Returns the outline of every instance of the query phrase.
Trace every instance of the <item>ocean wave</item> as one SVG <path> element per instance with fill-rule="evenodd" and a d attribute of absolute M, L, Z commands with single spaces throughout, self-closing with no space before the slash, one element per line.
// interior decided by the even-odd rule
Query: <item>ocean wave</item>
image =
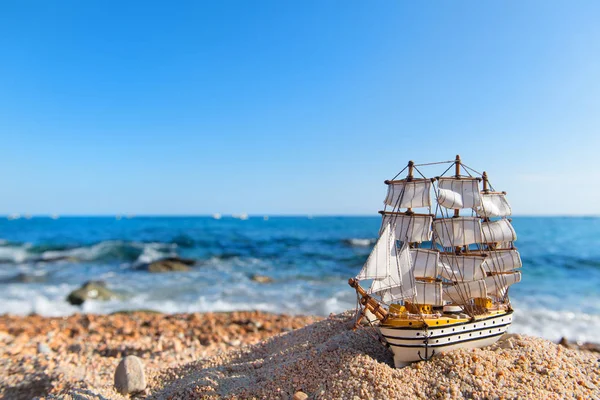
<path fill-rule="evenodd" d="M 147 263 L 162 258 L 176 256 L 177 245 L 173 243 L 163 243 L 155 242 L 145 243 L 114 240 L 115 241 L 104 241 L 89 245 L 72 247 L 64 245 L 33 245 L 29 243 L 0 245 L 0 263 L 16 264 L 65 261 L 70 262 L 92 262 L 96 261 L 107 262 L 124 262 Z"/>
<path fill-rule="evenodd" d="M 368 247 L 373 245 L 376 241 L 375 239 L 357 238 L 350 238 L 352 239 L 347 239 L 343 241 L 345 244 L 356 247 Z"/>
<path fill-rule="evenodd" d="M 104 314 L 122 310 L 151 309 L 167 313 L 254 310 L 282 313 L 326 316 L 330 313 L 338 313 L 355 307 L 353 296 L 346 296 L 345 292 L 339 294 L 333 293 L 329 298 L 321 298 L 317 296 L 306 296 L 305 289 L 301 290 L 290 289 L 286 295 L 265 288 L 259 295 L 238 285 L 231 296 L 221 293 L 187 295 L 180 298 L 165 297 L 146 292 L 106 302 L 88 301 L 81 308 L 69 305 L 64 299 L 67 293 L 76 286 L 63 284 L 44 288 L 16 286 L 8 287 L 7 295 L 0 304 L 0 313 L 10 313 L 24 315 L 34 312 L 46 316 L 62 316 L 80 312 Z M 600 329 L 600 316 L 583 312 L 560 311 L 545 309 L 537 309 L 517 308 L 510 332 L 544 337 L 556 342 L 563 336 L 573 341 L 599 342 L 600 338 L 597 333 Z M 243 298 L 235 295 L 244 294 Z"/>
<path fill-rule="evenodd" d="M 280 313 L 326 316 L 330 313 L 338 313 L 356 307 L 356 298 L 351 291 L 342 286 L 319 280 L 299 280 L 287 282 L 283 279 L 268 285 L 255 283 L 248 278 L 246 272 L 233 265 L 225 265 L 217 258 L 212 268 L 202 268 L 188 274 L 157 277 L 153 274 L 130 276 L 125 275 L 106 277 L 110 288 L 124 296 L 106 302 L 88 301 L 81 308 L 72 306 L 65 301 L 66 294 L 80 285 L 60 283 L 50 285 L 28 284 L 7 284 L 0 298 L 0 313 L 11 313 L 25 315 L 33 312 L 48 316 L 70 315 L 77 312 L 108 313 L 120 310 L 151 309 L 167 313 L 250 310 L 259 310 Z M 600 342 L 600 315 L 574 308 L 570 310 L 558 310 L 541 307 L 530 307 L 524 302 L 515 304 L 515 318 L 509 332 L 540 336 L 556 342 L 562 337 L 577 341 Z M 260 266 L 261 260 L 243 260 L 245 264 L 254 263 Z M 206 282 L 228 282 L 228 285 L 211 285 Z"/>
<path fill-rule="evenodd" d="M 192 248 L 197 246 L 197 241 L 188 235 L 184 234 L 180 234 L 173 237 L 173 238 L 171 242 L 182 248 Z"/>
<path fill-rule="evenodd" d="M 515 309 L 515 315 L 512 326 L 510 330 L 515 333 L 539 336 L 555 341 L 563 337 L 578 341 L 600 343 L 600 315 L 587 313 L 577 310 L 569 311 L 540 308 L 521 308 L 518 305 Z"/>

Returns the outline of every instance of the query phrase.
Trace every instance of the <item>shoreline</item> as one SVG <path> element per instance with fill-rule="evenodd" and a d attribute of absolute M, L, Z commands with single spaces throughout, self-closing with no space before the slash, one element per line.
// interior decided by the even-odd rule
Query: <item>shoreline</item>
<path fill-rule="evenodd" d="M 309 373 L 323 354 L 329 352 L 336 353 L 336 357 L 326 358 L 320 362 L 345 361 L 336 367 L 343 372 L 346 364 L 356 367 L 356 359 L 393 376 L 399 371 L 391 367 L 389 351 L 370 336 L 367 330 L 352 331 L 349 324 L 350 312 L 327 318 L 311 316 L 293 316 L 252 311 L 212 313 L 164 314 L 148 311 L 114 313 L 109 315 L 77 314 L 66 317 L 0 315 L 0 398 L 27 399 L 37 396 L 55 398 L 98 398 L 125 398 L 113 390 L 113 377 L 116 366 L 124 355 L 136 355 L 143 361 L 149 386 L 142 395 L 169 396 L 187 398 L 184 394 L 192 385 L 198 394 L 210 398 L 243 398 L 266 395 L 265 386 L 274 397 L 289 398 L 289 391 L 299 388 L 320 399 L 320 392 L 304 379 L 306 375 L 318 380 L 320 376 Z M 518 360 L 524 353 L 529 359 L 538 347 L 555 354 L 547 357 L 551 363 L 566 351 L 570 357 L 582 361 L 575 368 L 584 368 L 592 359 L 597 360 L 600 346 L 591 344 L 564 343 L 560 346 L 545 339 L 509 334 L 499 343 L 510 343 L 512 354 Z M 246 371 L 247 365 L 263 364 L 275 359 L 274 372 L 293 364 L 306 365 L 307 371 L 293 369 L 282 376 L 285 395 L 262 380 L 253 367 Z M 242 368 L 252 381 L 248 389 L 225 385 L 229 369 Z M 216 368 L 223 379 L 204 386 L 204 392 L 198 392 L 197 381 L 206 379 L 207 368 Z M 467 353 L 461 350 L 433 362 L 413 364 L 410 369 L 420 370 L 442 362 L 447 358 L 464 358 Z M 588 377 L 582 390 L 591 390 L 599 396 L 600 379 L 596 367 L 596 376 Z M 494 357 L 490 350 L 477 349 L 478 358 Z M 334 399 L 337 393 L 350 394 L 333 387 L 324 391 Z M 287 349 L 298 348 L 286 358 L 279 355 Z"/>

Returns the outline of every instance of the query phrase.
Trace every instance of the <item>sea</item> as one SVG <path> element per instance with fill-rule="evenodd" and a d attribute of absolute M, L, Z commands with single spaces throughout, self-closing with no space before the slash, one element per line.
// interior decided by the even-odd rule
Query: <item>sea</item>
<path fill-rule="evenodd" d="M 346 281 L 358 273 L 375 242 L 381 221 L 378 217 L 251 216 L 246 220 L 225 216 L 219 219 L 208 217 L 81 217 L 0 219 L 0 313 L 24 315 L 35 313 L 46 316 L 63 316 L 81 312 L 104 314 L 125 310 L 148 309 L 169 313 L 256 310 L 279 313 L 325 316 L 356 308 L 356 294 Z M 510 288 L 510 297 L 516 313 L 511 332 L 541 336 L 555 341 L 563 337 L 573 340 L 600 343 L 600 217 L 514 217 L 512 221 L 518 236 L 516 244 L 523 259 L 522 282 Z M 69 293 L 89 280 L 101 280 L 119 296 L 111 301 L 87 301 L 81 306 L 72 306 L 65 300 Z M 146 264 L 165 257 L 181 257 L 197 260 L 188 272 L 151 273 L 142 267 Z M 253 280 L 254 275 L 270 276 L 272 283 L 260 283 Z"/>

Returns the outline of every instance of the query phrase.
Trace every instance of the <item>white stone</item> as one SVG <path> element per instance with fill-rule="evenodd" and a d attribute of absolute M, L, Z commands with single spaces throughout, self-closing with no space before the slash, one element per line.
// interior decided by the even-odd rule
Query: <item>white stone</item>
<path fill-rule="evenodd" d="M 143 391 L 146 387 L 146 380 L 144 370 L 144 366 L 141 360 L 135 356 L 131 355 L 122 359 L 115 372 L 114 379 L 114 385 L 118 392 L 122 394 L 130 394 Z"/>
<path fill-rule="evenodd" d="M 297 391 L 293 396 L 293 400 L 304 400 L 308 399 L 309 396 L 305 393 L 301 391 Z"/>
<path fill-rule="evenodd" d="M 38 344 L 37 349 L 38 353 L 43 354 L 47 354 L 51 352 L 51 350 L 47 344 L 41 342 L 39 343 Z"/>

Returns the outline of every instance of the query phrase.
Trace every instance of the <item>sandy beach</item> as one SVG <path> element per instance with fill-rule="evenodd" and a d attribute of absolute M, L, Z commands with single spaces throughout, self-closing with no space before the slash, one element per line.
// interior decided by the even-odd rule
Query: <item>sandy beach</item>
<path fill-rule="evenodd" d="M 159 399 L 218 398 L 267 398 L 290 399 L 298 390 L 315 399 L 418 398 L 582 398 L 600 398 L 599 354 L 590 351 L 573 350 L 540 338 L 508 334 L 496 345 L 483 349 L 457 351 L 399 370 L 393 368 L 391 353 L 377 341 L 374 331 L 367 328 L 352 331 L 352 312 L 325 318 L 281 315 L 253 312 L 166 315 L 145 312 L 108 315 L 76 315 L 63 318 L 1 316 L 0 321 L 0 397 L 8 399 L 53 398 L 78 399 L 126 399 L 114 389 L 114 372 L 123 355 L 137 355 L 144 363 L 148 388 L 134 397 Z"/>
<path fill-rule="evenodd" d="M 168 315 L 149 312 L 137 312 L 108 315 L 75 315 L 63 318 L 0 316 L 0 398 L 11 399 L 30 399 L 37 396 L 89 395 L 93 399 L 96 394 L 109 398 L 122 398 L 113 388 L 113 376 L 120 359 L 126 355 L 135 355 L 142 358 L 149 381 L 161 370 L 171 368 L 207 358 L 246 345 L 254 344 L 269 337 L 303 327 L 320 319 L 316 317 L 288 316 L 254 312 L 244 312 Z"/>

